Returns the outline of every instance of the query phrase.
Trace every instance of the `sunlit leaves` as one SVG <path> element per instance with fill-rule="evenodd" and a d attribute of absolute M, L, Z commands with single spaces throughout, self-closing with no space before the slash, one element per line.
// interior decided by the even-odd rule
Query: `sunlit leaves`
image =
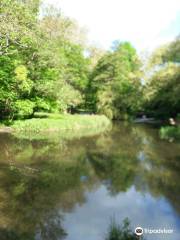
<path fill-rule="evenodd" d="M 96 67 L 92 76 L 92 88 L 96 93 L 94 97 L 96 101 L 97 112 L 103 113 L 112 118 L 123 118 L 126 114 L 132 115 L 136 112 L 139 107 L 141 99 L 139 97 L 141 91 L 140 76 L 140 62 L 137 55 L 135 50 L 129 42 L 121 43 L 117 42 L 113 48 L 113 51 L 108 53 L 100 59 Z"/>

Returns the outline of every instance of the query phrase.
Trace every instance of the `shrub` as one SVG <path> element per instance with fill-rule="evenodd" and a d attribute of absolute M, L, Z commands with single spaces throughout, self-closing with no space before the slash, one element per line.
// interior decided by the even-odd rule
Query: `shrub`
<path fill-rule="evenodd" d="M 34 107 L 35 105 L 32 101 L 28 100 L 17 100 L 15 103 L 14 107 L 15 109 L 15 116 L 19 118 L 24 118 L 29 116 L 33 114 Z"/>
<path fill-rule="evenodd" d="M 180 127 L 178 126 L 179 127 L 173 126 L 168 126 L 166 127 L 162 127 L 160 130 L 160 135 L 161 139 L 164 139 L 172 141 L 175 140 L 180 140 Z"/>
<path fill-rule="evenodd" d="M 114 220 L 112 220 L 110 225 L 109 228 L 107 235 L 105 239 L 108 240 L 135 240 L 139 239 L 135 234 L 130 228 L 130 223 L 128 219 L 126 219 L 128 218 L 124 219 L 123 224 L 122 226 L 117 224 Z M 143 239 L 142 237 L 141 239 Z"/>

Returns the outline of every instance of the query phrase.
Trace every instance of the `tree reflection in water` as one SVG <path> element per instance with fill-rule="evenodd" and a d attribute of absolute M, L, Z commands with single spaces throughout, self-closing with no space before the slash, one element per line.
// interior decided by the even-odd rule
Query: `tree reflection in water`
<path fill-rule="evenodd" d="M 179 173 L 180 167 L 179 145 L 175 143 L 170 144 L 160 140 L 155 129 L 142 126 L 120 124 L 114 125 L 114 129 L 109 133 L 94 137 L 88 138 L 83 138 L 66 141 L 57 142 L 19 140 L 7 135 L 1 136 L 0 141 L 0 229 L 1 239 L 15 239 L 22 240 L 26 239 L 55 240 L 59 240 L 65 238 L 68 231 L 63 229 L 63 217 L 64 213 L 71 212 L 76 205 L 82 206 L 86 201 L 86 192 L 94 191 L 104 184 L 112 197 L 120 192 L 126 192 L 131 186 L 135 186 L 136 190 L 142 192 L 150 192 L 154 197 L 165 196 L 171 203 L 174 207 L 176 211 L 180 213 L 179 205 L 180 199 Z"/>

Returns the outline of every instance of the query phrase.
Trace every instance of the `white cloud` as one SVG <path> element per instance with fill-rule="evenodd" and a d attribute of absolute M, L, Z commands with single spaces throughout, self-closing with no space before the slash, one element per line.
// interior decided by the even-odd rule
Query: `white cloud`
<path fill-rule="evenodd" d="M 151 49 L 164 42 L 171 40 L 177 34 L 179 29 L 173 33 L 169 32 L 169 34 L 164 34 L 180 12 L 180 0 L 75 0 L 47 0 L 45 1 L 60 7 L 65 14 L 78 20 L 81 25 L 85 25 L 89 30 L 89 37 L 90 41 L 99 43 L 106 48 L 110 47 L 112 42 L 117 39 L 131 41 L 138 50 Z"/>

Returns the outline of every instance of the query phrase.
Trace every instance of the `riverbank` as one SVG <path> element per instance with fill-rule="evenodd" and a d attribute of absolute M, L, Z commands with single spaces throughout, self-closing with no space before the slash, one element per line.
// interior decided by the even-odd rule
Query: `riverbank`
<path fill-rule="evenodd" d="M 167 126 L 165 127 L 161 127 L 160 131 L 160 135 L 161 139 L 170 140 L 168 141 L 180 140 L 180 126 Z"/>
<path fill-rule="evenodd" d="M 66 114 L 68 115 L 55 114 L 37 113 L 34 118 L 25 120 L 19 120 L 13 121 L 9 127 L 5 126 L 0 126 L 0 132 L 7 132 L 6 130 L 14 135 L 19 138 L 28 139 L 40 139 L 53 138 L 62 136 L 66 137 L 65 135 L 77 135 L 83 136 L 97 134 L 103 132 L 111 126 L 111 121 L 106 117 L 102 115 L 74 115 Z"/>

